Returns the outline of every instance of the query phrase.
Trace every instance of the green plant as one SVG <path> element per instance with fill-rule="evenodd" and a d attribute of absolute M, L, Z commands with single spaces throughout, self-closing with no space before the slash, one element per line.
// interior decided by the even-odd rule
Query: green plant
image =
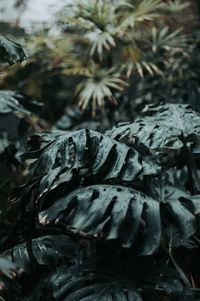
<path fill-rule="evenodd" d="M 19 156 L 20 152 L 24 152 L 24 144 L 31 132 L 36 131 L 40 129 L 38 122 L 39 118 L 37 117 L 41 111 L 43 104 L 28 96 L 18 91 L 6 90 L 1 90 L 0 93 L 0 162 L 1 169 L 0 176 L 0 193 L 1 201 L 0 210 L 4 210 L 7 202 L 7 197 L 11 189 L 23 182 L 22 181 L 23 177 L 23 172 L 25 168 Z M 7 63 L 14 64 L 18 62 L 22 62 L 25 58 L 25 52 L 20 45 L 13 42 L 2 36 L 0 36 L 0 49 L 2 68 L 4 71 Z"/>
<path fill-rule="evenodd" d="M 22 66 L 18 65 L 5 70 L 1 77 L 0 83 L 1 89 L 18 89 L 22 92 L 38 99 L 45 103 L 45 109 L 42 116 L 48 123 L 46 128 L 50 128 L 61 117 L 58 127 L 66 130 L 87 127 L 100 130 L 108 129 L 115 124 L 122 121 L 133 121 L 140 113 L 145 104 L 152 102 L 159 104 L 160 100 L 168 102 L 175 98 L 174 102 L 196 102 L 195 109 L 198 105 L 198 84 L 193 88 L 193 76 L 198 77 L 198 48 L 194 48 L 197 38 L 196 36 L 191 39 L 191 31 L 197 27 L 194 3 L 190 2 L 170 1 L 111 1 L 77 1 L 71 6 L 65 8 L 57 17 L 57 24 L 60 34 L 54 35 L 49 27 L 22 38 L 28 49 L 29 57 Z M 75 116 L 73 124 L 69 127 L 68 113 Z M 80 110 L 74 109 L 78 102 Z M 111 35 L 110 43 L 106 38 Z M 91 120 L 86 125 L 85 120 Z M 100 43 L 99 49 L 100 55 L 98 51 L 98 43 Z M 99 113 L 94 118 L 95 112 Z M 191 24 L 189 30 L 187 24 Z M 130 24 L 134 20 L 134 24 Z"/>
<path fill-rule="evenodd" d="M 84 301 L 97 300 L 122 301 L 142 300 L 146 301 L 165 300 L 198 300 L 200 296 L 199 270 L 200 266 L 199 256 L 200 242 L 199 232 L 200 198 L 199 161 L 200 115 L 187 105 L 179 104 L 148 105 L 140 117 L 130 124 L 121 124 L 104 133 L 87 129 L 66 132 L 57 130 L 36 133 L 29 138 L 26 144 L 27 151 L 16 158 L 28 161 L 29 174 L 27 183 L 17 187 L 9 196 L 9 204 L 6 217 L 0 211 L 0 299 L 5 300 L 37 301 L 48 300 L 80 300 Z M 14 91 L 1 91 L 0 96 L 2 100 L 0 108 L 2 114 L 16 114 L 26 120 L 30 113 L 29 121 L 35 131 L 40 130 L 31 112 L 41 108 L 40 104 L 33 99 Z M 137 14 L 138 22 L 153 17 L 151 10 L 145 19 L 140 13 Z M 149 8 L 154 1 L 145 1 Z M 8 51 L 6 60 L 10 60 Z"/>
<path fill-rule="evenodd" d="M 21 275 L 16 281 L 21 288 L 14 298 L 22 300 L 92 300 L 102 298 L 109 300 L 194 300 L 199 298 L 199 285 L 198 273 L 199 265 L 198 254 L 200 246 L 199 229 L 200 200 L 198 175 L 199 171 L 199 132 L 198 121 L 200 116 L 187 106 L 174 104 L 151 107 L 145 112 L 147 116 L 129 125 L 122 125 L 104 134 L 89 130 L 82 130 L 66 133 L 60 131 L 44 132 L 30 137 L 27 143 L 28 151 L 23 154 L 23 159 L 34 160 L 29 169 L 31 176 L 31 181 L 14 190 L 10 197 L 10 203 L 7 217 L 14 236 L 14 241 L 7 239 L 8 243 L 7 247 L 1 246 L 1 257 L 12 261 L 18 267 L 22 268 L 27 276 Z M 33 276 L 39 271 L 41 277 L 35 281 Z M 26 276 L 31 280 L 26 288 Z M 4 299 L 7 293 L 3 289 Z M 191 118 L 194 124 L 191 128 Z"/>
<path fill-rule="evenodd" d="M 84 110 L 89 101 L 92 100 L 93 114 L 94 116 L 97 104 L 102 109 L 104 102 L 104 98 L 113 99 L 114 95 L 113 91 L 116 89 L 123 90 L 124 79 L 128 84 L 130 76 L 137 71 L 142 78 L 146 72 L 152 74 L 157 73 L 162 75 L 162 68 L 159 67 L 167 57 L 174 56 L 173 52 L 183 52 L 187 43 L 187 37 L 180 33 L 180 28 L 173 27 L 173 25 L 163 27 L 158 18 L 167 18 L 166 9 L 173 9 L 171 2 L 165 4 L 160 1 L 153 0 L 143 1 L 84 1 L 77 1 L 72 6 L 61 13 L 61 20 L 66 23 L 67 29 L 66 43 L 71 44 L 71 51 L 68 51 L 69 57 L 69 63 L 67 58 L 62 62 L 65 69 L 64 73 L 81 75 L 87 79 L 81 81 L 81 87 L 75 92 L 79 94 L 79 105 Z M 116 72 L 118 81 L 110 85 L 109 81 L 105 75 L 110 69 L 113 68 Z M 91 81 L 99 92 L 97 96 L 91 88 Z M 107 85 L 113 89 L 109 91 L 105 88 Z M 169 65 L 174 64 L 172 59 Z M 185 9 L 184 5 L 179 9 Z M 91 68 L 94 64 L 95 68 Z"/>
<path fill-rule="evenodd" d="M 88 1 L 75 1 L 74 5 L 69 5 L 58 14 L 58 22 L 62 34 L 53 37 L 48 29 L 38 33 L 28 39 L 28 47 L 31 55 L 27 64 L 41 64 L 41 68 L 35 72 L 40 72 L 43 82 L 49 74 L 62 74 L 68 81 L 72 77 L 77 79 L 76 83 L 71 83 L 73 93 L 66 91 L 69 95 L 65 102 L 71 102 L 75 96 L 80 108 L 84 111 L 87 106 L 91 107 L 93 118 L 97 110 L 104 111 L 106 98 L 117 105 L 116 91 L 125 94 L 124 89 L 138 73 L 142 79 L 148 74 L 159 74 L 165 76 L 169 70 L 175 63 L 177 54 L 183 56 L 187 55 L 188 49 L 191 45 L 188 35 L 184 33 L 186 26 L 183 20 L 178 20 L 175 14 L 169 14 L 180 7 L 179 15 L 181 16 L 181 10 L 185 10 L 186 6 L 170 1 L 166 3 L 156 0 L 130 1 Z M 26 76 L 24 87 L 24 91 L 33 90 L 33 79 Z M 38 83 L 34 90 L 38 92 Z M 37 96 L 41 94 L 40 90 Z"/>

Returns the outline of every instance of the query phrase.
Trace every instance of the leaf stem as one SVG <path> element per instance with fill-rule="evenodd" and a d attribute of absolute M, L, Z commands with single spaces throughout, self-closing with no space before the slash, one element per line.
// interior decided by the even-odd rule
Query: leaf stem
<path fill-rule="evenodd" d="M 174 265 L 181 278 L 183 282 L 186 286 L 186 287 L 190 288 L 192 287 L 190 283 L 190 282 L 186 276 L 184 272 L 177 262 L 176 261 L 172 253 L 172 249 L 170 245 L 168 250 L 164 245 L 163 243 L 162 245 L 163 249 L 164 249 L 169 256 L 169 257 Z"/>

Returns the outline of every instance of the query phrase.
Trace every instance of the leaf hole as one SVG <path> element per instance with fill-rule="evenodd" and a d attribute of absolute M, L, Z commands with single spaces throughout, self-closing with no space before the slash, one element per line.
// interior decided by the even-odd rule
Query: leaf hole
<path fill-rule="evenodd" d="M 92 199 L 97 199 L 98 198 L 100 193 L 99 192 L 98 190 L 94 190 L 92 195 Z"/>

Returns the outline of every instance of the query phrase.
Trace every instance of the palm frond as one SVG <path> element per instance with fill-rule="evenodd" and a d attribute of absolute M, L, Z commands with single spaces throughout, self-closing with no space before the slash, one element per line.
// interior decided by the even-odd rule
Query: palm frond
<path fill-rule="evenodd" d="M 72 6 L 70 12 L 67 10 L 63 11 L 61 15 L 62 20 L 77 25 L 81 28 L 85 30 L 91 29 L 98 28 L 102 30 L 106 27 L 107 23 L 107 18 L 110 13 L 114 11 L 112 9 L 108 11 L 108 8 L 112 8 L 112 6 L 104 1 L 99 1 L 98 4 L 94 1 L 87 0 L 81 1 L 79 0 L 75 2 L 75 6 Z"/>
<path fill-rule="evenodd" d="M 142 0 L 144 1 L 140 1 L 140 3 L 138 7 L 136 8 L 135 15 L 136 19 L 140 21 L 147 20 L 151 20 L 153 16 L 154 17 L 156 16 L 155 11 L 162 6 L 162 1 L 158 0 Z"/>
<path fill-rule="evenodd" d="M 91 68 L 90 64 L 91 62 L 90 60 L 86 61 L 82 59 L 77 59 L 77 58 L 73 56 L 69 56 L 62 65 L 63 66 L 63 70 L 62 73 L 68 75 L 73 75 L 84 76 L 89 77 L 91 73 Z"/>
<path fill-rule="evenodd" d="M 144 1 L 140 1 L 139 5 L 134 5 L 133 3 L 133 7 L 132 11 L 129 11 L 122 20 L 121 27 L 123 29 L 129 28 L 133 28 L 135 24 L 135 22 L 140 21 L 151 20 L 157 16 L 157 15 L 155 12 L 157 9 L 161 7 L 161 1 L 159 0 L 142 0 Z"/>
<path fill-rule="evenodd" d="M 184 2 L 179 0 L 175 0 L 173 1 L 168 1 L 165 6 L 165 8 L 169 11 L 173 13 L 177 13 L 185 9 L 189 6 L 190 6 L 190 3 L 188 2 L 182 3 Z"/>
<path fill-rule="evenodd" d="M 144 79 L 144 73 L 147 71 L 150 75 L 157 74 L 163 75 L 162 71 L 161 71 L 157 65 L 153 63 L 148 61 L 142 60 L 134 61 L 128 61 L 122 65 L 122 71 L 123 69 L 126 73 L 126 77 L 129 78 L 130 78 L 131 74 L 136 71 L 142 79 L 143 77 Z"/>
<path fill-rule="evenodd" d="M 94 117 L 96 110 L 97 105 L 104 112 L 104 99 L 106 98 L 110 101 L 116 103 L 116 101 L 113 95 L 112 88 L 119 91 L 123 91 L 123 87 L 128 85 L 120 76 L 120 74 L 115 72 L 113 68 L 109 70 L 103 69 L 93 69 L 86 79 L 81 82 L 77 87 L 75 93 L 79 95 L 79 105 L 84 111 L 87 106 L 90 100 L 92 101 L 92 114 Z"/>
<path fill-rule="evenodd" d="M 114 38 L 110 32 L 104 32 L 99 30 L 97 31 L 92 33 L 92 37 L 90 34 L 90 39 L 92 43 L 91 49 L 90 51 L 90 55 L 93 56 L 95 52 L 96 50 L 101 59 L 102 57 L 104 47 L 105 48 L 109 51 L 111 46 L 115 47 L 116 45 Z M 88 35 L 87 36 L 88 38 Z"/>
<path fill-rule="evenodd" d="M 178 29 L 171 33 L 169 33 L 169 27 L 165 26 L 159 31 L 154 27 L 152 30 L 152 41 L 147 41 L 147 43 L 151 45 L 153 53 L 154 51 L 155 53 L 158 49 L 162 49 L 163 48 L 168 51 L 172 49 L 179 50 L 180 50 L 186 46 L 188 41 L 188 37 L 186 35 L 182 34 L 181 33 L 181 29 Z"/>

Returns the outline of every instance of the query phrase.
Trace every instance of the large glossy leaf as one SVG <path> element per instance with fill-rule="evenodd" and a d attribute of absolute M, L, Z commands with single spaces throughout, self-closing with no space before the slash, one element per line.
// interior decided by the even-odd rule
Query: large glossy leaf
<path fill-rule="evenodd" d="M 7 217 L 11 225 L 13 225 L 17 219 L 18 220 L 22 222 L 19 223 L 23 225 L 23 230 L 26 230 L 26 223 L 27 219 L 30 228 L 30 224 L 33 224 L 35 218 L 33 213 L 35 209 L 35 205 L 34 201 L 36 198 L 37 186 L 39 182 L 39 179 L 35 179 L 26 184 L 20 186 L 13 190 L 13 191 L 9 196 L 8 200 L 9 200 L 8 212 Z M 29 231 L 28 230 L 28 235 L 30 235 Z"/>
<path fill-rule="evenodd" d="M 67 236 L 61 235 L 48 235 L 46 236 L 42 236 L 31 240 L 25 243 L 18 245 L 13 248 L 7 250 L 0 255 L 0 262 L 4 260 L 8 260 L 12 261 L 14 265 L 21 267 L 25 272 L 30 273 L 33 269 L 35 265 L 48 265 L 49 268 L 52 268 L 58 264 L 58 263 L 63 262 L 72 258 L 76 255 L 77 248 L 77 244 L 70 240 Z"/>
<path fill-rule="evenodd" d="M 168 237 L 168 239 L 173 246 L 178 246 L 184 240 L 190 237 L 197 229 L 197 225 L 199 224 L 200 216 L 200 195 L 190 195 L 184 185 L 184 180 L 187 178 L 184 172 L 180 175 L 172 169 L 167 172 L 156 178 L 150 178 L 146 179 L 147 185 L 147 189 L 151 195 L 156 200 L 161 203 L 161 215 L 163 218 L 162 220 L 165 227 L 165 233 Z"/>
<path fill-rule="evenodd" d="M 4 91 L 0 91 L 0 114 L 6 114 L 20 112 L 29 115 L 32 113 L 36 113 L 40 112 L 41 108 L 42 108 L 43 104 L 35 100 L 29 96 L 23 94 L 17 91 L 6 90 Z"/>
<path fill-rule="evenodd" d="M 87 261 L 81 264 L 79 263 L 73 265 L 69 268 L 66 266 L 62 266 L 55 270 L 49 281 L 49 285 L 53 295 L 56 299 L 64 301 L 72 301 L 76 300 L 87 301 L 97 300 L 114 301 L 136 301 L 149 300 L 147 301 L 162 300 L 158 296 L 167 296 L 181 298 L 183 291 L 183 286 L 176 272 L 160 262 L 155 262 L 152 257 L 145 259 L 144 258 L 136 260 L 129 257 L 125 258 L 108 260 L 105 258 L 98 258 L 96 261 L 94 260 Z"/>
<path fill-rule="evenodd" d="M 140 240 L 144 240 L 144 243 L 141 247 L 140 252 L 144 254 L 150 254 L 156 251 L 160 244 L 161 228 L 159 203 L 139 192 L 132 189 L 121 186 L 101 185 L 89 186 L 91 187 L 81 188 L 76 190 L 67 196 L 63 197 L 55 202 L 53 206 L 41 212 L 39 218 L 41 224 L 65 222 L 65 224 L 69 226 L 72 231 L 78 232 L 88 236 L 99 237 L 107 240 L 118 239 L 124 247 L 129 247 L 133 245 L 140 231 L 141 236 Z M 144 229 L 141 231 L 140 227 Z"/>
<path fill-rule="evenodd" d="M 0 36 L 0 61 L 5 62 L 7 62 L 11 64 L 18 62 L 22 62 L 26 57 L 26 55 L 21 45 L 10 40 L 2 36 Z"/>
<path fill-rule="evenodd" d="M 186 142 L 188 146 L 198 146 L 198 143 L 200 135 L 200 115 L 191 109 L 188 105 L 172 104 L 166 104 L 155 107 L 150 107 L 147 112 L 152 116 L 147 116 L 141 119 L 137 119 L 134 123 L 120 126 L 111 130 L 107 134 L 113 138 L 117 140 L 124 140 L 132 145 L 137 144 L 142 144 L 150 149 L 157 150 L 155 149 L 168 150 L 170 149 L 175 150 L 181 150 L 184 146 L 184 142 Z M 195 151 L 199 151 L 198 147 Z"/>
<path fill-rule="evenodd" d="M 92 182 L 96 179 L 102 181 L 114 181 L 118 183 L 127 182 L 131 182 L 146 175 L 152 175 L 157 173 L 159 169 L 157 164 L 147 158 L 143 158 L 137 151 L 104 135 L 94 131 L 86 129 L 62 134 L 59 131 L 54 134 L 47 133 L 41 134 L 31 139 L 27 145 L 33 150 L 23 155 L 23 159 L 38 158 L 30 167 L 30 172 L 35 176 L 39 176 L 43 175 L 38 192 L 41 194 L 52 187 L 64 182 L 70 183 L 71 179 L 77 178 L 80 182 L 80 178 L 90 178 Z"/>
<path fill-rule="evenodd" d="M 173 237 L 169 236 L 168 242 L 172 240 L 176 241 L 176 245 L 180 244 L 180 240 L 187 239 L 197 231 L 198 223 L 198 218 L 200 210 L 199 204 L 200 196 L 194 198 L 184 194 L 178 197 L 177 196 L 160 200 L 155 200 L 133 189 L 120 186 L 104 185 L 95 185 L 84 188 L 80 188 L 65 196 L 53 202 L 56 202 L 49 208 L 40 212 L 39 219 L 41 224 L 45 225 L 51 223 L 59 224 L 59 223 L 67 225 L 70 230 L 81 235 L 90 237 L 99 238 L 107 240 L 118 239 L 123 247 L 129 247 L 135 244 L 139 250 L 139 254 L 146 255 L 154 253 L 160 245 L 161 232 L 168 234 L 168 229 L 174 228 L 178 234 Z"/>

